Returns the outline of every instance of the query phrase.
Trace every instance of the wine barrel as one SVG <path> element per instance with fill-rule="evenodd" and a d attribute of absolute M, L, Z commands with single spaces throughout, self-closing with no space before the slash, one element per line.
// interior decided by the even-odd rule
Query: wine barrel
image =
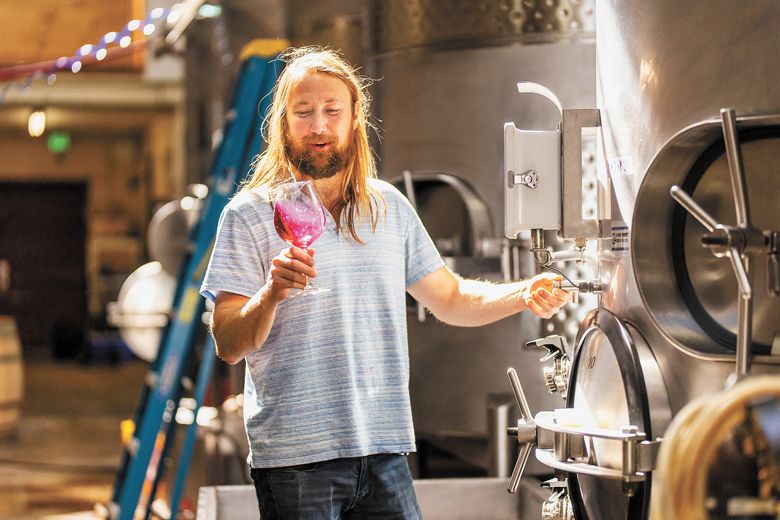
<path fill-rule="evenodd" d="M 24 383 L 24 376 L 20 341 L 15 319 L 10 316 L 0 316 L 0 438 L 10 437 L 16 434 L 20 420 Z"/>

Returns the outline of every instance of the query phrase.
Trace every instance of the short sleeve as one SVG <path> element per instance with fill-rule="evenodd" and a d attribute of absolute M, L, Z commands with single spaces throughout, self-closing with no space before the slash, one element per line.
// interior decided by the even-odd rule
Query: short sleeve
<path fill-rule="evenodd" d="M 229 204 L 223 209 L 219 222 L 213 249 L 200 291 L 202 296 L 214 301 L 217 292 L 222 291 L 230 292 L 249 297 L 253 296 L 265 281 L 265 270 L 258 251 L 257 242 L 250 229 L 236 209 Z"/>
<path fill-rule="evenodd" d="M 418 215 L 405 198 L 403 200 L 408 211 L 408 228 L 405 241 L 406 259 L 406 287 L 410 286 L 426 276 L 444 266 L 444 262 Z"/>

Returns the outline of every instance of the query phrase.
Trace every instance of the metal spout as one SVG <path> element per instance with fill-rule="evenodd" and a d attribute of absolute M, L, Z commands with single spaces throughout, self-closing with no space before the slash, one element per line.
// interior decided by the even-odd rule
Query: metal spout
<path fill-rule="evenodd" d="M 531 250 L 537 263 L 543 266 L 547 265 L 552 261 L 551 252 L 545 247 L 544 230 L 540 229 L 531 229 Z"/>

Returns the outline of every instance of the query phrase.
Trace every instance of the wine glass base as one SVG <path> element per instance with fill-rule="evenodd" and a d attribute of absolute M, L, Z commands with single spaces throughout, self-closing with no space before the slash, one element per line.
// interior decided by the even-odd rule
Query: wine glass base
<path fill-rule="evenodd" d="M 312 296 L 321 294 L 329 292 L 331 290 L 328 288 L 322 288 L 308 284 L 307 284 L 304 289 L 297 290 L 289 295 L 292 297 L 295 297 L 299 296 L 308 295 Z"/>
<path fill-rule="evenodd" d="M 305 289 L 301 290 L 302 294 L 311 295 L 316 295 L 326 293 L 330 291 L 330 289 L 326 288 L 322 288 L 309 286 Z"/>

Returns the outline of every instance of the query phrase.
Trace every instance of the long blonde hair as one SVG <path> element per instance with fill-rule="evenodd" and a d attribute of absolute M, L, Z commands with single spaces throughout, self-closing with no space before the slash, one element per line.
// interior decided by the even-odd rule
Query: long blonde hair
<path fill-rule="evenodd" d="M 353 133 L 355 155 L 345 167 L 346 172 L 341 188 L 341 197 L 334 210 L 334 218 L 340 231 L 345 222 L 351 235 L 357 242 L 362 243 L 357 233 L 357 222 L 368 215 L 374 232 L 379 217 L 378 200 L 384 200 L 380 193 L 369 185 L 369 179 L 377 178 L 377 168 L 368 140 L 368 128 L 378 131 L 369 113 L 370 98 L 367 92 L 368 80 L 362 76 L 337 53 L 330 49 L 319 47 L 290 48 L 278 58 L 287 64 L 273 89 L 273 99 L 261 129 L 268 147 L 253 161 L 254 172 L 251 178 L 242 186 L 242 190 L 250 190 L 260 187 L 270 187 L 290 180 L 291 166 L 285 152 L 286 138 L 288 131 L 286 116 L 287 103 L 294 87 L 306 74 L 315 72 L 328 74 L 342 80 L 351 94 L 353 114 L 357 116 L 357 124 Z"/>

